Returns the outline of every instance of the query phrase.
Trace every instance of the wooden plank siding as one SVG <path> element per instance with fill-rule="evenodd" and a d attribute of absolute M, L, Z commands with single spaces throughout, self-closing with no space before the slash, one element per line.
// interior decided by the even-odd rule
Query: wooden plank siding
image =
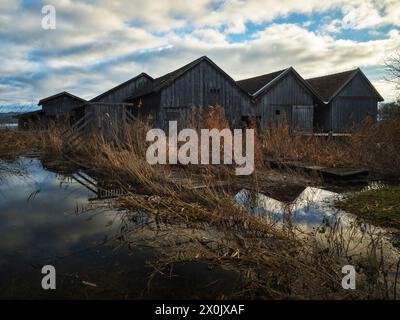
<path fill-rule="evenodd" d="M 332 130 L 335 132 L 347 132 L 353 128 L 354 126 L 361 125 L 364 119 L 369 116 L 376 120 L 378 109 L 378 101 L 375 93 L 371 89 L 360 74 L 359 74 L 354 77 L 342 91 L 335 97 L 331 103 L 332 125 Z"/>
<path fill-rule="evenodd" d="M 43 103 L 42 108 L 42 109 L 47 117 L 53 117 L 57 118 L 67 116 L 73 109 L 82 104 L 82 102 L 78 100 L 72 99 L 70 97 L 66 96 L 61 96 L 61 97 L 53 99 L 47 102 Z"/>
<path fill-rule="evenodd" d="M 382 101 L 383 99 L 364 75 L 360 69 L 354 70 L 317 78 L 310 79 L 311 83 L 316 83 L 326 92 L 330 88 L 328 84 L 334 82 L 334 90 L 330 90 L 329 94 L 325 94 L 324 101 L 316 99 L 316 106 L 314 114 L 314 127 L 316 132 L 326 132 L 347 133 L 358 126 L 362 125 L 363 120 L 368 116 L 375 120 L 377 119 L 378 101 Z M 336 78 L 337 81 L 331 81 Z"/>
<path fill-rule="evenodd" d="M 226 76 L 206 61 L 202 61 L 180 77 L 169 86 L 162 90 L 160 96 L 160 111 L 158 121 L 158 125 L 164 128 L 167 120 L 177 120 L 184 123 L 188 120 L 192 107 L 197 107 L 220 106 L 224 108 L 227 119 L 231 125 L 235 127 L 240 125 L 241 115 L 249 113 L 251 109 L 249 97 L 234 84 L 227 79 Z"/>
<path fill-rule="evenodd" d="M 286 121 L 295 130 L 297 125 L 306 130 L 304 131 L 312 131 L 313 115 L 313 94 L 291 73 L 289 73 L 256 101 L 256 114 L 261 116 L 261 122 L 260 124 L 262 131 L 270 126 Z M 293 111 L 296 106 L 305 106 L 309 111 L 302 114 L 300 118 L 296 117 L 296 119 L 293 118 Z"/>
<path fill-rule="evenodd" d="M 71 145 L 72 142 L 81 135 L 89 136 L 89 135 L 94 133 L 102 137 L 106 141 L 116 143 L 120 143 L 123 139 L 128 128 L 133 119 L 127 114 L 134 105 L 127 103 L 117 103 L 95 102 L 87 102 L 74 110 L 76 119 L 79 119 L 68 131 L 64 138 Z"/>
<path fill-rule="evenodd" d="M 366 97 L 368 98 L 362 98 L 352 99 L 348 97 L 336 97 L 331 103 L 332 125 L 332 131 L 340 133 L 347 132 L 356 127 L 357 126 L 361 125 L 364 120 L 368 116 L 375 120 L 376 120 L 377 116 L 377 102 L 376 98 Z"/>
<path fill-rule="evenodd" d="M 357 74 L 338 94 L 338 95 L 327 104 L 319 103 L 315 113 L 315 126 L 318 127 L 318 131 L 326 132 L 331 131 L 338 133 L 343 133 L 348 132 L 357 126 L 361 125 L 364 119 L 368 116 L 375 120 L 377 119 L 378 105 L 378 99 L 375 93 L 366 82 L 360 74 Z"/>
<path fill-rule="evenodd" d="M 151 80 L 148 76 L 142 75 L 131 80 L 104 93 L 99 96 L 92 99 L 91 101 L 95 102 L 118 103 L 123 102 L 130 96 L 136 93 L 137 90 L 141 89 L 147 85 Z"/>

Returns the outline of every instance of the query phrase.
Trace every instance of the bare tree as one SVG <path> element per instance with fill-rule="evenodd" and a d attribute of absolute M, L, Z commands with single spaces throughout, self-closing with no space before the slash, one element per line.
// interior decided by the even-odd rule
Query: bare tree
<path fill-rule="evenodd" d="M 396 52 L 396 53 L 386 58 L 384 62 L 386 67 L 386 71 L 387 77 L 386 75 L 386 80 L 396 84 L 396 89 L 400 91 L 400 52 Z"/>
<path fill-rule="evenodd" d="M 388 120 L 396 118 L 396 119 L 400 118 L 400 51 L 399 51 L 386 58 L 384 61 L 386 74 L 385 79 L 387 81 L 395 84 L 396 91 L 397 95 L 397 101 L 394 101 L 380 104 L 379 108 L 378 115 L 379 120 Z"/>

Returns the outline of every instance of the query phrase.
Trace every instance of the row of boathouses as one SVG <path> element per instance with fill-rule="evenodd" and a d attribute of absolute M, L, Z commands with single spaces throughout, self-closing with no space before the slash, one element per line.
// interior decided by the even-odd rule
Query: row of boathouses
<path fill-rule="evenodd" d="M 18 116 L 18 120 L 20 128 L 28 128 L 33 125 L 43 125 L 50 120 L 55 121 L 65 119 L 73 123 L 92 115 L 91 121 L 95 122 L 97 126 L 102 126 L 105 115 L 113 120 L 114 125 L 118 126 L 126 118 L 125 111 L 131 116 L 146 120 L 154 127 L 165 128 L 170 120 L 177 120 L 179 125 L 183 127 L 190 117 L 193 106 L 204 108 L 211 106 L 221 106 L 225 111 L 226 117 L 233 129 L 243 127 L 250 121 L 255 121 L 261 130 L 286 121 L 292 129 L 307 133 L 314 132 L 326 132 L 345 133 L 361 123 L 368 116 L 376 120 L 378 103 L 384 100 L 361 70 L 357 69 L 305 80 L 293 67 L 251 78 L 236 81 L 225 72 L 208 57 L 203 56 L 178 69 L 157 78 L 152 77 L 146 73 L 142 73 L 127 81 L 99 95 L 88 101 L 67 92 L 62 92 L 40 100 L 41 110 Z"/>

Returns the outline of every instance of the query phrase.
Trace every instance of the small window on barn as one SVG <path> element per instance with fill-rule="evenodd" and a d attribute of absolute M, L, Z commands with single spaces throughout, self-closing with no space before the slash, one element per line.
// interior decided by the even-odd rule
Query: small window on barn
<path fill-rule="evenodd" d="M 210 88 L 210 93 L 215 94 L 219 94 L 220 92 L 220 88 Z"/>
<path fill-rule="evenodd" d="M 275 114 L 278 115 L 280 115 L 280 110 L 275 110 Z"/>

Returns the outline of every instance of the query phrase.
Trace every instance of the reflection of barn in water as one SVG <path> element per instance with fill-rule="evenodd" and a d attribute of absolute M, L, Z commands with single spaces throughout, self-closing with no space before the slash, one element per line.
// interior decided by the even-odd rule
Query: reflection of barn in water
<path fill-rule="evenodd" d="M 88 173 L 84 170 L 78 166 L 74 166 L 74 165 L 52 161 L 53 160 L 42 159 L 42 163 L 44 168 L 60 175 L 61 184 L 64 183 L 70 184 L 71 183 L 78 183 L 94 194 L 95 196 L 88 199 L 89 201 L 93 201 L 114 198 L 127 193 L 127 191 L 122 188 L 120 184 L 114 181 L 107 180 L 99 175 L 95 175 Z"/>
<path fill-rule="evenodd" d="M 91 201 L 107 199 L 114 198 L 127 193 L 119 184 L 104 180 L 105 179 L 97 179 L 89 175 L 83 171 L 78 171 L 64 177 L 66 182 L 77 182 L 84 187 L 95 194 L 95 197 L 91 197 L 87 200 Z"/>

